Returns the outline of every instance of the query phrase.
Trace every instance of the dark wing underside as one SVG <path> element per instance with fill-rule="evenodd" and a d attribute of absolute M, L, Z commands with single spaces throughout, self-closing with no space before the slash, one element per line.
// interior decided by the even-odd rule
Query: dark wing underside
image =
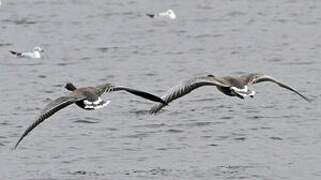
<path fill-rule="evenodd" d="M 289 90 L 297 94 L 307 101 L 310 102 L 311 102 L 311 100 L 293 88 L 281 82 L 270 76 L 262 74 L 257 73 L 253 73 L 246 76 L 243 76 L 243 78 L 245 78 L 248 84 L 249 85 L 258 83 L 263 82 L 267 82 L 267 81 L 275 83 L 281 87 Z"/>
<path fill-rule="evenodd" d="M 145 14 L 151 18 L 154 18 L 155 16 L 156 15 L 152 14 L 147 13 Z"/>
<path fill-rule="evenodd" d="M 156 102 L 159 102 L 165 104 L 167 103 L 162 99 L 159 97 L 154 95 L 147 92 L 142 91 L 128 88 L 122 87 L 114 87 L 116 88 L 112 88 L 111 91 L 119 91 L 123 90 L 135 95 L 139 96 L 146 99 Z"/>
<path fill-rule="evenodd" d="M 214 77 L 210 76 L 204 76 L 200 77 L 197 77 L 187 80 L 181 82 L 177 85 L 169 90 L 166 94 L 161 97 L 167 104 L 158 104 L 153 106 L 150 110 L 150 112 L 151 114 L 156 113 L 164 107 L 169 103 L 178 98 L 183 96 L 200 87 L 205 86 L 212 86 L 229 87 L 218 80 Z"/>
<path fill-rule="evenodd" d="M 14 51 L 10 50 L 9 52 L 14 55 L 18 56 L 22 56 L 22 53 L 21 53 Z"/>
<path fill-rule="evenodd" d="M 25 136 L 29 134 L 32 130 L 46 119 L 65 107 L 66 107 L 71 104 L 82 99 L 81 97 L 69 96 L 66 96 L 58 98 L 47 105 L 41 112 L 39 116 L 24 132 L 16 144 L 14 148 L 16 149 L 19 144 Z"/>

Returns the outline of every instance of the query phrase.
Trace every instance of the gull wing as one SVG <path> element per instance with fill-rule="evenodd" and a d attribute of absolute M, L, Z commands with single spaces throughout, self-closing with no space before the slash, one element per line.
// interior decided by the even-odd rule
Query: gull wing
<path fill-rule="evenodd" d="M 151 14 L 147 13 L 145 14 L 151 18 L 155 18 L 155 14 Z"/>
<path fill-rule="evenodd" d="M 262 74 L 257 73 L 253 73 L 243 77 L 245 78 L 248 85 L 249 85 L 258 83 L 263 82 L 269 81 L 275 83 L 281 87 L 289 90 L 297 94 L 307 101 L 310 102 L 311 102 L 311 100 L 293 88 L 281 82 L 270 76 Z"/>
<path fill-rule="evenodd" d="M 34 57 L 34 53 L 32 52 L 23 52 L 22 54 L 21 52 L 21 57 L 25 57 L 32 58 Z"/>
<path fill-rule="evenodd" d="M 77 101 L 84 99 L 84 97 L 76 96 L 62 96 L 64 97 L 60 97 L 50 103 L 43 109 L 38 117 L 24 132 L 16 144 L 14 148 L 15 150 L 19 144 L 25 136 L 29 134 L 32 130 L 46 119 L 48 118 L 60 110 Z"/>
<path fill-rule="evenodd" d="M 17 56 L 22 56 L 22 53 L 11 50 L 9 52 L 14 55 Z"/>
<path fill-rule="evenodd" d="M 205 86 L 211 86 L 230 87 L 217 79 L 213 76 L 203 76 L 201 77 L 197 77 L 180 82 L 180 83 L 169 90 L 166 94 L 161 97 L 162 99 L 167 103 L 160 104 L 155 105 L 150 109 L 150 113 L 152 114 L 156 113 L 164 107 L 169 103 L 176 99 L 181 97 L 200 87 Z"/>

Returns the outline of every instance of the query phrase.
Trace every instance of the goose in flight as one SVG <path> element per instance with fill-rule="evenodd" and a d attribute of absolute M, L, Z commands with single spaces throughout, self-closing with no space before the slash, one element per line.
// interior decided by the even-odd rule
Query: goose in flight
<path fill-rule="evenodd" d="M 19 144 L 25 136 L 29 134 L 33 129 L 45 120 L 60 110 L 74 103 L 81 108 L 87 110 L 93 110 L 101 108 L 109 104 L 111 101 L 105 101 L 100 98 L 101 95 L 112 91 L 119 91 L 123 90 L 146 99 L 157 102 L 166 103 L 162 99 L 152 94 L 146 92 L 128 88 L 122 87 L 117 87 L 110 83 L 105 84 L 101 85 L 95 87 L 77 88 L 71 83 L 67 83 L 65 86 L 66 89 L 72 92 L 66 96 L 60 97 L 51 102 L 41 110 L 40 115 L 36 119 L 24 132 L 16 144 L 14 148 L 15 150 Z"/>
<path fill-rule="evenodd" d="M 45 52 L 44 51 L 42 48 L 38 47 L 34 47 L 32 50 L 32 52 L 19 52 L 11 50 L 9 52 L 17 57 L 21 57 L 32 58 L 38 59 L 41 58 L 41 53 Z"/>
<path fill-rule="evenodd" d="M 151 14 L 147 13 L 146 15 L 152 18 L 163 17 L 167 17 L 171 19 L 176 19 L 176 16 L 173 10 L 170 9 L 165 12 L 158 13 L 154 14 Z"/>
<path fill-rule="evenodd" d="M 254 98 L 255 91 L 248 89 L 248 85 L 250 85 L 262 82 L 267 82 L 267 81 L 275 83 L 281 87 L 289 90 L 297 94 L 310 103 L 311 100 L 306 97 L 293 88 L 281 82 L 270 76 L 258 73 L 251 73 L 246 75 L 240 76 L 230 76 L 218 77 L 211 75 L 196 77 L 180 82 L 178 85 L 170 89 L 166 94 L 161 97 L 166 103 L 158 104 L 154 105 L 150 110 L 150 113 L 153 114 L 157 113 L 159 111 L 169 103 L 176 99 L 181 97 L 189 93 L 195 89 L 204 86 L 215 86 L 218 90 L 226 95 L 231 96 L 235 96 L 241 99 L 243 99 L 247 96 Z"/>

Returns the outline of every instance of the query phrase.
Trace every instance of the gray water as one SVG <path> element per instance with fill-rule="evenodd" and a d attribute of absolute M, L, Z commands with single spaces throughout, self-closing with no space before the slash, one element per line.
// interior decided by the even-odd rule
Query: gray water
<path fill-rule="evenodd" d="M 184 0 L 179 1 L 165 0 L 154 1 L 146 0 L 135 1 L 103 0 L 88 1 L 82 0 L 53 0 L 49 1 L 31 0 L 3 1 L 0 10 L 0 108 L 0 179 L 120 179 L 260 179 L 301 179 L 317 180 L 321 179 L 321 82 L 321 0 Z M 287 83 L 315 101 L 308 103 L 295 94 L 270 83 L 261 83 L 250 88 L 258 92 L 254 99 L 241 100 L 223 95 L 212 87 L 203 87 L 174 102 L 157 116 L 146 113 L 154 103 L 123 92 L 117 92 L 104 95 L 103 99 L 112 101 L 106 108 L 93 111 L 85 111 L 73 105 L 62 110 L 44 122 L 24 139 L 16 151 L 11 149 L 22 133 L 34 120 L 48 102 L 67 93 L 63 87 L 66 82 L 73 82 L 79 87 L 93 86 L 108 82 L 143 90 L 160 95 L 181 80 L 198 75 L 212 74 L 219 76 L 244 74 L 248 72 L 263 72 Z M 7 50 L 29 50 L 38 45 L 46 49 L 43 59 L 22 59 L 11 56 Z M 170 8 L 178 15 L 176 20 L 147 18 L 144 13 L 165 11 Z"/>

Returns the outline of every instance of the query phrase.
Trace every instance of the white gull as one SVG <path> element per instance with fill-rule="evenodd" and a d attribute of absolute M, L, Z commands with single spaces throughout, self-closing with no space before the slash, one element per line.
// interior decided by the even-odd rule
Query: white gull
<path fill-rule="evenodd" d="M 167 17 L 171 19 L 176 19 L 176 16 L 173 10 L 170 9 L 165 12 L 162 12 L 154 14 L 151 14 L 147 13 L 146 15 L 152 18 L 163 17 Z"/>
<path fill-rule="evenodd" d="M 41 53 L 45 52 L 44 51 L 42 48 L 38 47 L 34 47 L 32 50 L 32 52 L 19 52 L 11 50 L 10 49 L 10 53 L 16 56 L 17 57 L 35 58 L 39 58 L 37 59 L 41 58 Z"/>

